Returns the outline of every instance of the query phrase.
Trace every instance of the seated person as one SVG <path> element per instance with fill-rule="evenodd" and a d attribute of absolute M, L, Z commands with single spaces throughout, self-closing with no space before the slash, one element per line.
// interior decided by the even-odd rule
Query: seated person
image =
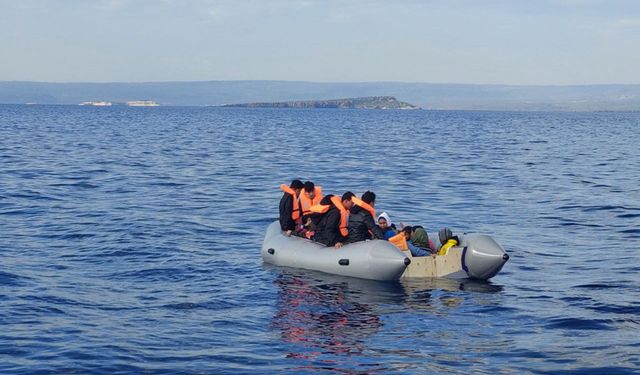
<path fill-rule="evenodd" d="M 374 238 L 377 239 L 384 239 L 384 232 L 375 224 L 375 204 L 376 194 L 370 191 L 366 191 L 360 199 L 353 197 L 352 200 L 354 204 L 349 213 L 348 226 L 348 234 L 346 239 L 346 243 L 350 243 L 362 241 Z"/>
<path fill-rule="evenodd" d="M 296 179 L 292 181 L 289 186 L 282 184 L 281 187 L 283 194 L 279 206 L 279 220 L 281 229 L 287 237 L 289 236 L 295 231 L 297 226 L 300 222 L 299 195 L 304 186 L 302 182 Z"/>
<path fill-rule="evenodd" d="M 314 215 L 310 214 L 310 215 L 303 216 L 302 221 L 303 219 L 302 229 L 298 232 L 300 237 L 304 237 L 308 239 L 312 239 L 315 234 L 317 222 L 321 215 Z"/>
<path fill-rule="evenodd" d="M 304 222 L 306 223 L 305 216 L 312 214 L 311 207 L 315 205 L 319 204 L 323 197 L 322 189 L 321 186 L 316 185 L 311 181 L 307 181 L 304 183 L 304 187 L 299 195 L 300 203 L 300 208 L 302 217 Z"/>
<path fill-rule="evenodd" d="M 338 248 L 342 247 L 348 233 L 347 227 L 349 212 L 353 205 L 351 200 L 354 195 L 352 192 L 346 192 L 340 197 L 329 195 L 325 196 L 321 201 L 319 205 L 312 207 L 312 211 L 321 214 L 317 222 L 315 234 L 312 239 L 329 247 L 334 246 Z"/>
<path fill-rule="evenodd" d="M 390 240 L 389 239 L 397 234 L 395 230 L 394 231 L 395 226 L 392 224 L 389 216 L 386 212 L 382 212 L 378 217 L 377 221 L 378 225 L 383 232 L 385 241 L 386 240 Z"/>
<path fill-rule="evenodd" d="M 390 238 L 389 241 L 402 250 L 409 250 L 413 257 L 421 257 L 425 256 L 430 255 L 430 251 L 428 251 L 418 247 L 411 243 L 410 238 L 411 238 L 412 228 L 411 226 L 406 226 L 396 235 Z"/>
<path fill-rule="evenodd" d="M 456 236 L 453 235 L 451 229 L 444 227 L 439 232 L 439 239 L 441 244 L 442 244 L 438 252 L 438 255 L 445 255 L 450 247 L 456 246 L 460 243 L 460 239 Z"/>
<path fill-rule="evenodd" d="M 432 254 L 437 253 L 437 249 L 435 247 L 433 243 L 429 238 L 428 234 L 423 227 L 418 225 L 419 226 L 413 226 L 410 241 L 416 246 L 432 253 Z"/>

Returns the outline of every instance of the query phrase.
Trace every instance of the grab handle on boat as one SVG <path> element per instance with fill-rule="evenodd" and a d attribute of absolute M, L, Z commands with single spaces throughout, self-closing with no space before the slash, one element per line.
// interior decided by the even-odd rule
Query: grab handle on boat
<path fill-rule="evenodd" d="M 346 266 L 350 265 L 349 264 L 349 259 L 340 259 L 339 261 L 339 265 Z"/>

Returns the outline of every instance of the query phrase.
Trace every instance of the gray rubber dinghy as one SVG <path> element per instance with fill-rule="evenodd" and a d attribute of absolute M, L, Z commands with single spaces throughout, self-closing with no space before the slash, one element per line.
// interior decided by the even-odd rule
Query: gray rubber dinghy
<path fill-rule="evenodd" d="M 262 255 L 264 262 L 280 266 L 294 267 L 320 271 L 327 273 L 373 280 L 390 281 L 399 279 L 410 262 L 409 258 L 401 251 L 388 241 L 378 240 L 364 241 L 345 245 L 339 249 L 325 246 L 307 239 L 293 236 L 287 237 L 282 233 L 278 220 L 268 227 L 262 246 Z"/>
<path fill-rule="evenodd" d="M 262 255 L 264 262 L 274 265 L 314 270 L 334 274 L 374 280 L 396 280 L 400 278 L 439 278 L 487 280 L 495 276 L 502 268 L 509 258 L 504 249 L 491 236 L 480 234 L 466 234 L 460 237 L 460 245 L 449 248 L 444 254 L 419 257 L 412 257 L 408 251 L 402 251 L 388 241 L 378 240 L 370 240 L 348 244 L 339 249 L 325 246 L 307 239 L 293 236 L 287 237 L 282 233 L 278 220 L 269 225 L 262 246 Z"/>

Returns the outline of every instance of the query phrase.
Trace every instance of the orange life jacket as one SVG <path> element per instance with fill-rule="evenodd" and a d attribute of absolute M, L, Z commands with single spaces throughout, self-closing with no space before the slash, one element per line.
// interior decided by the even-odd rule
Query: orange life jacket
<path fill-rule="evenodd" d="M 341 197 L 337 196 L 332 196 L 330 199 L 332 203 L 336 206 L 340 212 L 340 224 L 339 226 L 341 235 L 345 237 L 348 235 L 348 228 L 347 230 L 349 211 L 342 204 Z M 330 206 L 317 204 L 311 207 L 310 210 L 312 212 L 325 214 L 329 210 Z"/>
<path fill-rule="evenodd" d="M 294 190 L 285 184 L 281 184 L 280 187 L 285 193 L 290 194 L 293 198 L 293 208 L 291 216 L 294 221 L 298 220 L 300 218 L 300 214 L 299 199 Z"/>
<path fill-rule="evenodd" d="M 310 208 L 310 212 L 324 214 L 322 213 L 326 213 L 329 210 L 330 206 L 331 205 L 326 205 L 316 204 L 318 205 L 314 205 Z"/>
<path fill-rule="evenodd" d="M 354 204 L 364 209 L 369 212 L 374 220 L 375 223 L 376 219 L 376 212 L 374 208 L 369 204 L 354 196 L 351 200 Z"/>
<path fill-rule="evenodd" d="M 342 204 L 341 197 L 333 196 L 330 201 L 339 209 L 341 218 L 340 223 L 340 227 L 339 225 L 341 235 L 345 237 L 348 235 L 348 228 L 347 230 L 348 223 L 349 211 Z"/>
<path fill-rule="evenodd" d="M 319 203 L 323 197 L 322 192 L 322 186 L 315 186 L 314 193 L 314 197 L 312 201 L 309 197 L 304 191 L 300 196 L 300 206 L 303 216 L 311 213 L 312 206 L 319 204 Z"/>
<path fill-rule="evenodd" d="M 390 242 L 401 250 L 409 250 L 407 243 L 407 241 L 403 232 L 400 232 L 400 233 L 388 239 L 389 243 Z"/>

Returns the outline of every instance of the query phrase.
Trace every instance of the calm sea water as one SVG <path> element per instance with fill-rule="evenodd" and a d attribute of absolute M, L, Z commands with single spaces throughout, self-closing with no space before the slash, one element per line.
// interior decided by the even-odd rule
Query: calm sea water
<path fill-rule="evenodd" d="M 185 108 L 93 108 L 69 106 L 0 106 L 0 374 L 74 373 L 111 374 L 278 373 L 639 373 L 640 363 L 640 113 L 533 113 Z M 328 192 L 375 190 L 379 210 L 388 210 L 394 222 L 422 224 L 432 232 L 445 225 L 456 231 L 492 234 L 512 256 L 501 273 L 488 283 L 429 280 L 393 283 L 372 282 L 263 265 L 259 251 L 265 227 L 278 215 L 279 184 L 295 178 L 312 179 Z"/>

